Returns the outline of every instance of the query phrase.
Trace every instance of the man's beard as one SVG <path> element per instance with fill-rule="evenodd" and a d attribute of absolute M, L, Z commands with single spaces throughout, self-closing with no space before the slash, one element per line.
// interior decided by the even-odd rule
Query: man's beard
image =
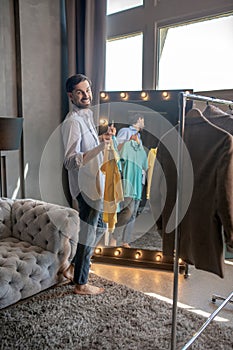
<path fill-rule="evenodd" d="M 91 105 L 91 101 L 92 100 L 88 99 L 90 102 L 90 103 L 86 104 L 84 103 L 86 102 L 82 102 L 82 101 L 77 103 L 73 103 L 80 109 L 88 109 L 90 106 Z"/>

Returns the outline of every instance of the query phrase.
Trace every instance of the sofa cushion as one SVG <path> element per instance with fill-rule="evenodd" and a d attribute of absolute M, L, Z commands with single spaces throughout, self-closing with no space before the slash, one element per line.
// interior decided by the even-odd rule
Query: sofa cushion
<path fill-rule="evenodd" d="M 0 241 L 0 308 L 2 308 L 21 299 L 39 292 L 63 280 L 62 274 L 59 274 L 60 268 L 60 263 L 59 258 L 56 254 L 25 242 L 23 242 L 13 237 L 9 237 Z"/>

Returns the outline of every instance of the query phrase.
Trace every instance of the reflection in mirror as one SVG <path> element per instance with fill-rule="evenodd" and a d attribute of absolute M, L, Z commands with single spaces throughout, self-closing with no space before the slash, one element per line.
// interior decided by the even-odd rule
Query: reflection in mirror
<path fill-rule="evenodd" d="M 163 258 L 163 244 L 162 239 L 156 228 L 156 221 L 159 217 L 160 213 L 152 213 L 151 206 L 151 199 L 154 193 L 150 193 L 150 188 L 154 162 L 156 158 L 156 150 L 159 142 L 163 135 L 177 125 L 179 114 L 179 93 L 182 91 L 193 91 L 186 89 L 180 90 L 159 91 L 157 90 L 108 92 L 103 90 L 100 95 L 100 104 L 94 113 L 98 125 L 100 134 L 105 132 L 107 126 L 113 123 L 116 129 L 116 137 L 118 140 L 118 149 L 121 149 L 119 145 L 126 149 L 125 142 L 130 140 L 121 141 L 122 129 L 130 126 L 132 132 L 132 127 L 137 128 L 136 121 L 131 122 L 133 116 L 138 115 L 144 119 L 144 126 L 139 133 L 136 130 L 138 138 L 136 142 L 143 147 L 146 159 L 148 165 L 144 183 L 142 187 L 142 193 L 140 202 L 136 212 L 136 216 L 131 235 L 127 246 L 119 238 L 119 233 L 125 229 L 125 224 L 121 226 L 120 221 L 116 222 L 113 228 L 110 228 L 101 242 L 95 251 L 94 258 L 100 258 L 103 262 L 104 254 L 111 263 L 111 258 L 118 261 L 116 262 L 129 264 L 133 261 L 140 262 L 153 260 L 153 264 L 157 264 L 161 265 Z M 123 200 L 117 204 L 117 220 L 122 209 Z M 192 101 L 187 101 L 186 110 L 192 109 Z M 121 174 L 121 180 L 125 192 L 125 175 Z M 119 153 L 121 158 L 124 159 L 122 149 Z M 131 178 L 135 176 L 135 171 L 129 175 Z M 139 164 L 139 158 L 135 158 L 137 163 Z M 132 182 L 130 178 L 128 182 Z"/>

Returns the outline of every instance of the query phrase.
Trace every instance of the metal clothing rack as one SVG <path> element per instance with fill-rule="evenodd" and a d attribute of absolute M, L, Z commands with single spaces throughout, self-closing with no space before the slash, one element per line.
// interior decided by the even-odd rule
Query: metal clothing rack
<path fill-rule="evenodd" d="M 229 107 L 233 106 L 233 101 L 224 100 L 215 98 L 181 92 L 179 95 L 179 120 L 178 129 L 180 137 L 178 143 L 178 151 L 177 168 L 178 176 L 177 191 L 176 214 L 175 244 L 174 263 L 173 293 L 172 323 L 171 342 L 171 350 L 176 350 L 176 340 L 177 318 L 178 287 L 179 263 L 179 251 L 180 229 L 180 225 L 178 225 L 178 216 L 181 208 L 180 197 L 182 185 L 182 157 L 183 153 L 182 146 L 182 141 L 184 140 L 185 120 L 185 116 L 186 100 L 196 100 L 215 103 L 219 104 L 228 105 Z M 227 303 L 230 302 L 233 296 L 233 291 L 223 302 L 218 309 L 213 312 L 208 319 L 204 324 L 199 330 L 181 350 L 186 350 L 196 339 Z"/>

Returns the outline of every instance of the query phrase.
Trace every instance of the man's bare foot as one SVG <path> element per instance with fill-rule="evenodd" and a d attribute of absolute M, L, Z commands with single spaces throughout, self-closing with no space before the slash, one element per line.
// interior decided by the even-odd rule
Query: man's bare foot
<path fill-rule="evenodd" d="M 74 294 L 89 295 L 95 295 L 100 294 L 104 292 L 104 288 L 93 286 L 89 284 L 87 284 L 81 285 L 77 284 L 75 285 Z"/>
<path fill-rule="evenodd" d="M 122 245 L 121 246 L 125 248 L 130 248 L 130 245 L 127 243 L 122 243 Z"/>
<path fill-rule="evenodd" d="M 70 265 L 69 266 L 63 273 L 63 276 L 68 279 L 68 280 L 73 281 L 74 273 L 74 267 L 72 264 Z"/>

